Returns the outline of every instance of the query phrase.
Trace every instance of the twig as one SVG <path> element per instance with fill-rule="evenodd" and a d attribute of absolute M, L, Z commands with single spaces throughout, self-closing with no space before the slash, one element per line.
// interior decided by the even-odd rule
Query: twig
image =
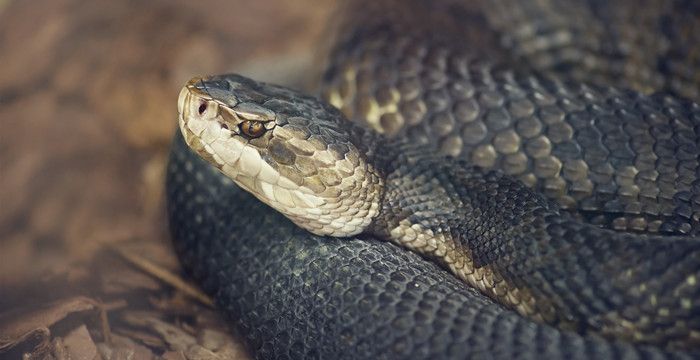
<path fill-rule="evenodd" d="M 114 246 L 111 247 L 114 250 L 126 260 L 148 274 L 170 285 L 203 304 L 210 307 L 214 308 L 214 303 L 212 299 L 195 287 L 185 281 L 178 276 L 160 266 L 155 264 L 148 260 L 125 249 Z"/>

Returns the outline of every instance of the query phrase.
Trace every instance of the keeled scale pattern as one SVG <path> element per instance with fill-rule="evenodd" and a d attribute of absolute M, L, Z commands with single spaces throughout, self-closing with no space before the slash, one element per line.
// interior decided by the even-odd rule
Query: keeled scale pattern
<path fill-rule="evenodd" d="M 519 182 L 498 172 L 486 171 L 461 163 L 444 159 L 427 158 L 417 162 L 396 161 L 396 169 L 388 176 L 384 210 L 379 216 L 393 235 L 392 239 L 411 249 L 438 261 L 471 286 L 501 303 L 532 319 L 582 333 L 596 333 L 607 337 L 679 348 L 697 347 L 697 330 L 700 326 L 700 290 L 696 286 L 700 273 L 700 241 L 689 237 L 675 237 L 617 232 L 577 221 Z"/>
<path fill-rule="evenodd" d="M 554 0 L 545 2 L 514 0 L 482 1 L 481 7 L 489 19 L 492 29 L 501 35 L 501 44 L 512 52 L 513 56 L 539 70 L 552 70 L 573 79 L 605 85 L 613 83 L 647 93 L 662 90 L 696 100 L 700 99 L 700 17 L 700 7 L 693 1 L 644 0 L 640 1 L 612 0 Z"/>
<path fill-rule="evenodd" d="M 698 234 L 700 226 L 700 105 L 661 94 L 649 96 L 619 88 L 570 83 L 536 75 L 527 75 L 471 57 L 467 50 L 448 44 L 431 34 L 397 34 L 392 28 L 378 27 L 359 27 L 337 46 L 325 78 L 324 97 L 355 121 L 362 123 L 390 136 L 405 136 L 418 143 L 435 143 L 442 154 L 463 158 L 476 165 L 499 169 L 552 198 L 565 209 L 578 210 L 580 216 L 592 222 L 619 230 L 689 234 Z"/>
<path fill-rule="evenodd" d="M 314 237 L 300 230 L 287 220 L 235 186 L 189 150 L 178 135 L 175 140 L 167 174 L 168 211 L 175 246 L 186 268 L 216 300 L 257 358 L 390 359 L 396 358 L 429 359 L 453 358 L 520 359 L 560 358 L 565 359 L 612 358 L 641 359 L 689 358 L 693 355 L 672 354 L 653 349 L 580 336 L 533 323 L 495 304 L 436 266 L 414 254 L 378 240 L 342 239 Z"/>

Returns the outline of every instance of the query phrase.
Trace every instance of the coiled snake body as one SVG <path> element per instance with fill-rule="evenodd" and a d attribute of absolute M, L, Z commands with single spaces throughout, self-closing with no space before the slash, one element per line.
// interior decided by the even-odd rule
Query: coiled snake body
<path fill-rule="evenodd" d="M 292 90 L 232 75 L 193 79 L 182 90 L 178 103 L 183 139 L 176 137 L 168 173 L 168 205 L 174 241 L 184 263 L 214 296 L 258 357 L 546 357 L 691 356 L 700 345 L 700 106 L 689 99 L 698 98 L 699 47 L 686 41 L 698 36 L 698 9 L 688 2 L 654 3 L 640 7 L 620 1 L 514 2 L 507 0 L 485 3 L 403 1 L 354 2 L 347 6 L 323 82 L 324 102 Z M 233 186 L 232 181 L 287 217 L 294 225 Z M 409 253 L 381 239 L 414 251 Z"/>

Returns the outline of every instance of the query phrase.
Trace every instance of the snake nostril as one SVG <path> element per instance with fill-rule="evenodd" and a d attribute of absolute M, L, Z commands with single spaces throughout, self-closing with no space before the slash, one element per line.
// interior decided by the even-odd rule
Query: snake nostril
<path fill-rule="evenodd" d="M 198 110 L 199 115 L 203 115 L 205 113 L 207 106 L 208 105 L 204 102 L 199 105 Z"/>

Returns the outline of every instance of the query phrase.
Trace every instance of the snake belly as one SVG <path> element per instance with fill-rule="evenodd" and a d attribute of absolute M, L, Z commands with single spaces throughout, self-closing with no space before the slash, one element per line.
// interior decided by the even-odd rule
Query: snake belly
<path fill-rule="evenodd" d="M 685 356 L 667 349 L 694 349 L 698 340 L 698 228 L 700 183 L 698 173 L 698 104 L 668 94 L 646 95 L 609 85 L 613 83 L 643 91 L 647 83 L 599 60 L 597 67 L 565 57 L 563 49 L 582 49 L 602 58 L 613 57 L 575 36 L 569 45 L 527 53 L 528 36 L 514 36 L 514 57 L 493 44 L 468 53 L 470 40 L 503 39 L 514 33 L 489 10 L 450 1 L 432 3 L 417 1 L 396 5 L 389 1 L 363 7 L 364 17 L 350 14 L 325 76 L 324 97 L 354 120 L 366 124 L 390 138 L 404 138 L 484 168 L 462 174 L 441 163 L 392 169 L 399 179 L 435 174 L 436 169 L 448 174 L 440 187 L 452 188 L 451 197 L 480 210 L 499 209 L 480 218 L 465 210 L 447 225 L 462 235 L 486 224 L 496 228 L 494 234 L 452 247 L 470 250 L 471 268 L 485 269 L 475 287 L 524 315 L 557 326 L 559 330 L 521 318 L 466 287 L 427 261 L 367 237 L 356 240 L 319 238 L 302 232 L 233 188 L 176 140 L 167 178 L 169 210 L 174 241 L 184 263 L 216 298 L 258 357 L 496 357 L 552 357 Z M 442 210 L 443 201 L 413 202 L 406 195 L 417 188 L 399 180 L 388 192 L 387 199 L 402 208 Z M 433 231 L 430 211 L 427 215 L 402 219 L 400 214 L 383 214 L 380 223 L 404 234 L 415 225 Z M 653 87 L 693 97 L 692 77 L 662 67 L 665 80 Z M 535 190 L 535 201 L 554 202 L 530 222 L 521 221 L 532 201 L 510 201 L 531 193 L 527 186 Z M 529 231 L 537 233 L 537 253 L 508 251 Z M 455 188 L 455 181 L 477 181 L 465 195 Z M 542 39 L 555 27 L 547 24 L 529 36 Z M 576 82 L 585 73 L 597 73 L 586 86 Z M 546 271 L 542 272 L 541 249 L 549 251 Z M 592 17 L 600 17 L 599 3 L 590 2 Z M 519 56 L 533 60 L 523 64 L 508 59 Z M 535 4 L 530 8 L 550 13 L 558 7 L 540 8 Z M 621 300 L 618 285 L 631 290 Z M 422 14 L 421 22 L 411 22 L 410 14 Z M 557 16 L 542 17 L 561 27 Z M 520 308 L 506 298 L 531 305 Z M 486 24 L 488 30 L 473 29 L 474 24 Z M 541 61 L 543 54 L 562 61 Z M 465 28 L 463 18 L 477 20 Z M 474 216 L 466 226 L 465 216 Z M 442 32 L 426 33 L 442 27 Z"/>

